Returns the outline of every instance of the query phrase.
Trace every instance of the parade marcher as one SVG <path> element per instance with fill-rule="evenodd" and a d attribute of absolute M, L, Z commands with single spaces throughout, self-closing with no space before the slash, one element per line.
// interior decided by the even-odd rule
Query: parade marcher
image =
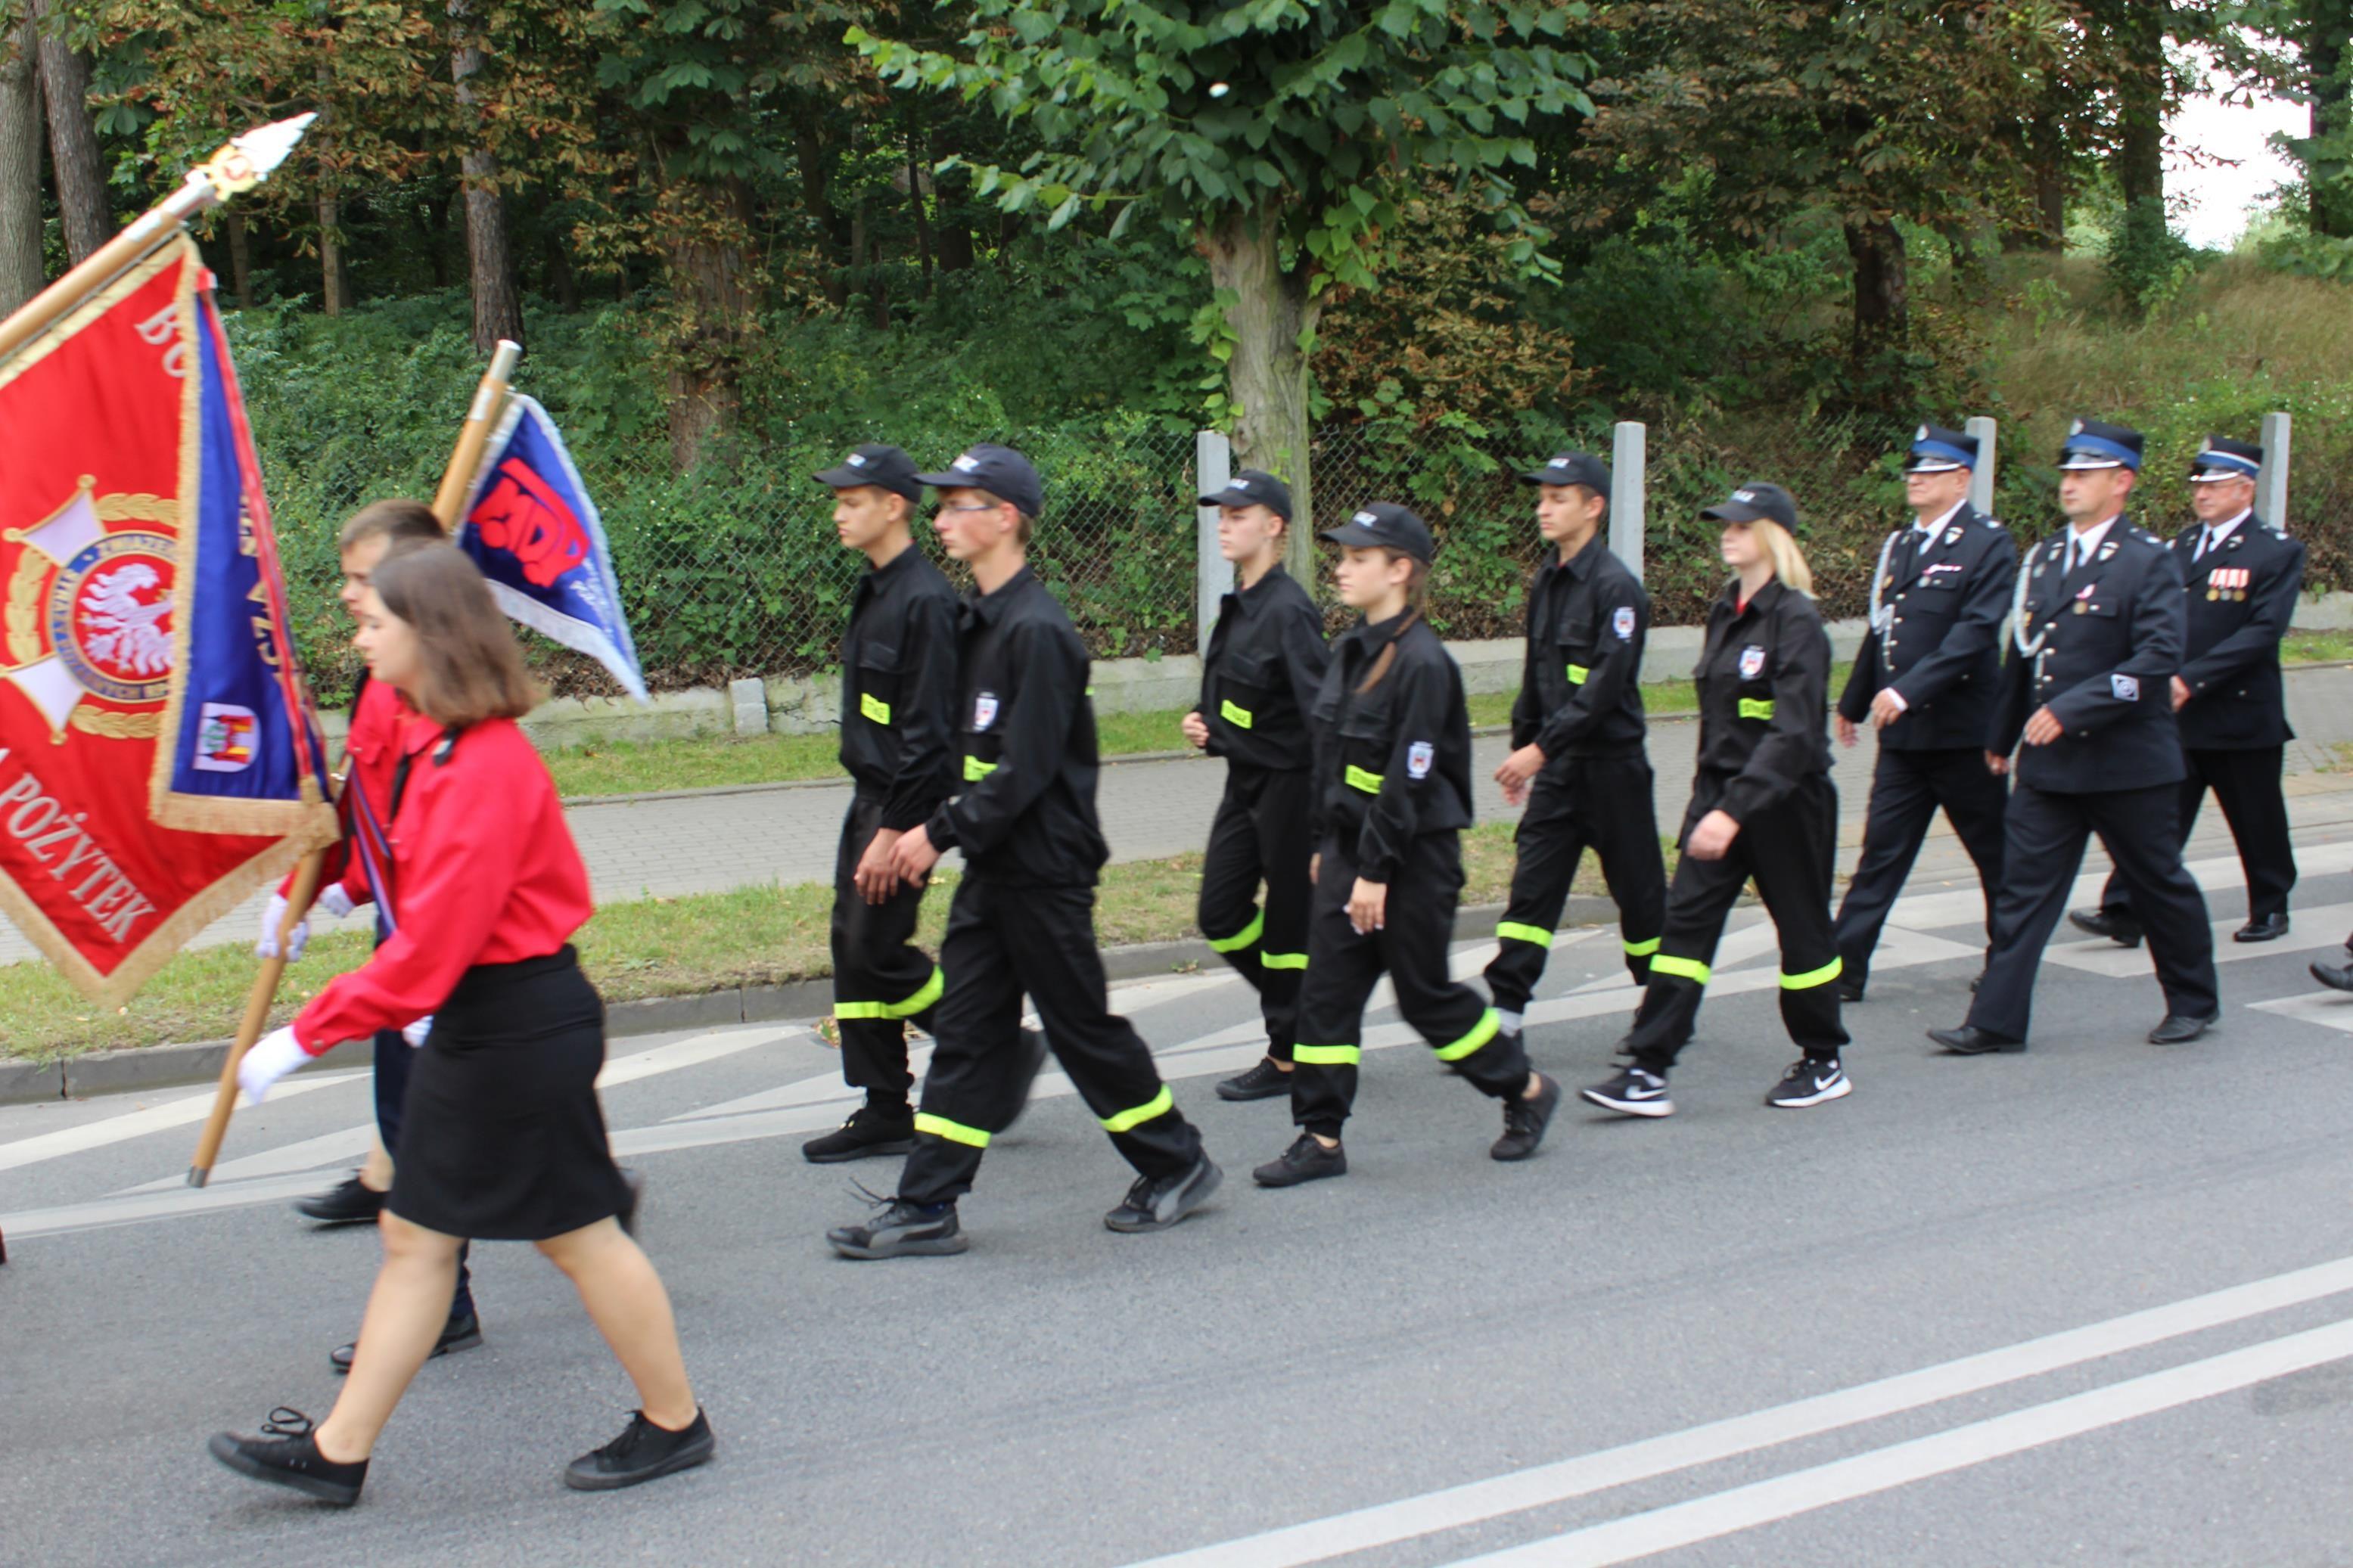
<path fill-rule="evenodd" d="M 1421 613 L 1434 542 L 1424 521 L 1405 507 L 1376 502 L 1321 536 L 1343 546 L 1336 575 L 1341 598 L 1365 620 L 1338 639 L 1314 708 L 1316 839 L 1315 886 L 1291 1099 L 1299 1134 L 1282 1155 L 1253 1171 L 1259 1184 L 1280 1187 L 1346 1173 L 1341 1131 L 1356 1096 L 1365 1005 L 1385 970 L 1393 982 L 1399 1012 L 1453 1071 L 1504 1105 L 1504 1131 L 1489 1151 L 1500 1162 L 1534 1155 L 1561 1097 L 1558 1084 L 1531 1070 L 1518 1036 L 1504 1033 L 1498 1011 L 1449 973 L 1449 945 L 1463 877 L 1459 832 L 1472 824 L 1471 737 L 1460 669 Z"/>
<path fill-rule="evenodd" d="M 975 585 L 959 616 L 961 791 L 893 847 L 892 871 L 920 884 L 951 847 L 965 859 L 940 951 L 946 988 L 934 1014 L 934 1049 L 897 1195 L 871 1221 L 830 1230 L 827 1238 L 844 1257 L 873 1258 L 965 1251 L 955 1203 L 971 1186 L 991 1137 L 1008 1123 L 1031 1065 L 1019 1026 L 1025 993 L 1039 1009 L 1048 1043 L 1074 1087 L 1139 1175 L 1104 1224 L 1124 1233 L 1166 1229 L 1200 1206 L 1222 1178 L 1160 1078 L 1149 1049 L 1125 1019 L 1112 1014 L 1093 927 L 1094 888 L 1109 853 L 1095 812 L 1099 742 L 1088 688 L 1088 654 L 1067 614 L 1025 563 L 1043 491 L 1034 468 L 1018 451 L 986 443 L 968 449 L 947 470 L 918 477 L 941 493 L 936 525 L 948 553 L 972 569 Z"/>
<path fill-rule="evenodd" d="M 356 640 L 376 680 L 398 690 L 422 721 L 405 726 L 387 812 L 396 931 L 361 969 L 333 980 L 285 1026 L 262 1038 L 238 1066 L 239 1087 L 258 1104 L 280 1078 L 340 1042 L 433 1017 L 412 1073 L 392 1188 L 381 1219 L 385 1253 L 345 1386 L 323 1424 L 280 1408 L 257 1438 L 217 1434 L 209 1451 L 237 1471 L 348 1507 L 358 1500 L 376 1438 L 444 1326 L 462 1238 L 531 1240 L 565 1273 L 637 1388 L 642 1405 L 620 1437 L 573 1462 L 564 1480 L 581 1490 L 625 1487 L 708 1460 L 714 1441 L 687 1378 L 668 1296 L 652 1265 L 621 1226 L 637 1204 L 612 1156 L 594 1083 L 605 1061 L 604 1007 L 566 940 L 592 913 L 587 878 L 545 765 L 516 723 L 536 696 L 512 635 L 472 563 L 447 543 L 406 543 L 374 570 Z"/>
<path fill-rule="evenodd" d="M 346 737 L 345 777 L 339 801 L 349 847 L 384 835 L 403 730 L 415 717 L 390 685 L 371 679 L 364 666 L 352 706 Z M 373 1101 L 378 1138 L 366 1163 L 341 1184 L 297 1203 L 298 1212 L 326 1226 L 377 1220 L 393 1181 L 392 1152 L 398 1149 L 414 1046 L 399 1028 L 377 1030 L 373 1042 Z M 393 547 L 407 541 L 438 541 L 444 534 L 430 508 L 413 500 L 390 500 L 369 504 L 348 519 L 337 540 L 343 577 L 340 601 L 356 619 L 373 572 Z M 431 1354 L 437 1357 L 480 1346 L 483 1342 L 466 1250 L 460 1249 L 450 1310 Z M 339 850 L 330 863 L 316 905 L 339 918 L 375 900 L 362 856 Z M 282 888 L 268 901 L 257 952 L 273 957 L 287 890 Z M 290 934 L 289 959 L 300 959 L 308 939 L 307 918 Z M 347 1373 L 355 1347 L 348 1342 L 331 1351 L 331 1365 Z M 377 942 L 391 936 L 390 912 L 380 902 L 375 906 Z"/>
<path fill-rule="evenodd" d="M 1883 542 L 1874 574 L 1868 632 L 1838 705 L 1836 729 L 1841 742 L 1851 747 L 1866 721 L 1878 732 L 1878 749 L 1860 859 L 1834 923 L 1842 1002 L 1862 999 L 1872 956 L 1890 912 L 1916 859 L 1935 814 L 1941 807 L 1977 868 L 1986 900 L 1988 935 L 2001 876 L 2006 780 L 1985 764 L 1985 742 L 1999 687 L 2001 626 L 2010 611 L 2017 569 L 2017 548 L 2006 528 L 1977 512 L 1967 497 L 1980 443 L 1966 433 L 1924 425 L 1916 431 L 1905 466 L 1906 500 L 1915 520 Z"/>
<path fill-rule="evenodd" d="M 2289 931 L 2288 897 L 2297 877 L 2283 788 L 2284 746 L 2293 736 L 2285 713 L 2279 647 L 2293 617 L 2306 558 L 2306 547 L 2253 512 L 2262 447 L 2211 437 L 2193 462 L 2189 479 L 2193 508 L 2201 523 L 2171 542 L 2186 581 L 2187 633 L 2181 668 L 2169 683 L 2187 771 L 2179 788 L 2178 830 L 2186 844 L 2210 786 L 2232 832 L 2247 880 L 2249 920 L 2233 936 L 2238 942 L 2271 942 Z M 2121 874 L 2111 874 L 2097 909 L 2070 913 L 2076 927 L 2137 947 L 2144 935 Z"/>
<path fill-rule="evenodd" d="M 913 460 L 897 446 L 859 446 L 841 464 L 813 476 L 835 491 L 834 523 L 841 543 L 864 554 L 869 563 L 854 592 L 841 656 L 840 761 L 856 784 L 838 848 L 830 933 L 835 1003 L 844 1079 L 867 1097 L 842 1126 L 803 1145 L 805 1159 L 822 1163 L 909 1152 L 913 1136 L 906 1031 L 909 1022 L 925 1027 L 944 987 L 940 970 L 913 942 L 924 889 L 891 871 L 891 852 L 901 836 L 926 820 L 953 789 L 957 597 L 946 579 L 913 542 L 910 519 L 923 494 Z"/>
<path fill-rule="evenodd" d="M 1484 973 L 1505 1033 L 1521 1033 L 1523 1014 L 1546 965 L 1555 932 L 1585 849 L 1593 847 L 1619 910 L 1622 952 L 1636 984 L 1645 983 L 1663 923 L 1666 896 L 1639 676 L 1652 611 L 1641 581 L 1609 551 L 1601 531 L 1612 479 L 1607 465 L 1589 454 L 1571 450 L 1521 476 L 1538 489 L 1536 523 L 1548 548 L 1527 593 L 1523 680 L 1512 711 L 1512 752 L 1493 773 L 1508 804 L 1525 807 L 1514 835 L 1515 860 L 1508 907 L 1496 928 L 1498 952 Z"/>
<path fill-rule="evenodd" d="M 2194 1041 L 2215 1022 L 2220 1005 L 2204 898 L 2182 864 L 2178 795 L 2185 770 L 2168 682 L 2181 667 L 2186 621 L 2179 556 L 2123 515 L 2143 459 L 2142 434 L 2126 426 L 2076 419 L 2062 451 L 2059 502 L 2070 526 L 2030 551 L 2016 588 L 2012 644 L 1988 743 L 1988 764 L 2014 777 L 2006 819 L 2003 879 L 1986 970 L 1964 1026 L 1928 1031 L 1931 1038 L 1957 1055 L 2025 1050 L 2035 973 L 2094 832 L 2123 876 L 2148 936 L 2168 1012 L 2147 1038 L 2159 1046 Z"/>
<path fill-rule="evenodd" d="M 1328 661 L 1321 613 L 1309 595 L 1280 564 L 1293 514 L 1289 488 L 1270 473 L 1246 468 L 1199 504 L 1219 509 L 1219 551 L 1234 566 L 1237 585 L 1225 595 L 1204 657 L 1201 700 L 1181 722 L 1187 742 L 1227 761 L 1227 780 L 1204 856 L 1198 921 L 1209 944 L 1260 994 L 1268 1039 L 1267 1056 L 1250 1069 L 1216 1086 L 1221 1099 L 1240 1101 L 1288 1094 L 1300 987 L 1307 965 L 1306 935 L 1311 894 L 1313 741 L 1308 720 Z"/>
<path fill-rule="evenodd" d="M 1811 574 L 1796 542 L 1798 510 L 1786 489 L 1752 482 L 1700 515 L 1724 524 L 1721 550 L 1736 577 L 1712 606 L 1695 677 L 1700 710 L 1697 773 L 1680 837 L 1681 857 L 1669 890 L 1664 929 L 1633 1029 L 1618 1047 L 1627 1062 L 1611 1079 L 1581 1091 L 1588 1102 L 1625 1114 L 1655 1119 L 1672 1114 L 1667 1076 L 1692 1033 L 1726 918 L 1752 878 L 1775 927 L 1780 948 L 1780 1008 L 1785 1026 L 1803 1053 L 1766 1098 L 1773 1107 L 1803 1108 L 1845 1097 L 1852 1088 L 1841 1056 L 1850 1038 L 1841 1023 L 1829 897 L 1838 819 L 1827 729 L 1830 642 L 1811 594 Z"/>

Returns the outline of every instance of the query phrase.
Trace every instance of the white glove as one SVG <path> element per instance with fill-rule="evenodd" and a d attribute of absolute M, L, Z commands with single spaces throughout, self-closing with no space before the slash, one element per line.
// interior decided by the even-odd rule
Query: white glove
<path fill-rule="evenodd" d="M 274 892 L 269 898 L 262 919 L 259 937 L 255 949 L 257 955 L 263 958 L 275 958 L 279 952 L 277 939 L 280 924 L 288 910 L 288 900 L 282 894 Z M 306 948 L 309 932 L 308 922 L 306 919 L 293 925 L 290 937 L 287 957 L 289 962 L 299 960 Z"/>
<path fill-rule="evenodd" d="M 280 1079 L 311 1059 L 311 1054 L 300 1045 L 290 1026 L 271 1031 L 254 1045 L 239 1062 L 237 1072 L 238 1086 L 250 1104 L 262 1104 L 269 1089 Z"/>
<path fill-rule="evenodd" d="M 341 882 L 330 884 L 322 889 L 315 900 L 315 906 L 326 911 L 329 915 L 339 919 L 350 914 L 356 905 Z"/>
<path fill-rule="evenodd" d="M 410 1047 L 420 1047 L 425 1042 L 433 1028 L 433 1015 L 427 1015 L 412 1022 L 401 1030 L 403 1037 Z"/>

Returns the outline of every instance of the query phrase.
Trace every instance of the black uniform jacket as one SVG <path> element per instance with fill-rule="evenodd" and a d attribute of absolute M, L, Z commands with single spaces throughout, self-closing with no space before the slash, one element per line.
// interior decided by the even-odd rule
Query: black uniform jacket
<path fill-rule="evenodd" d="M 1416 836 L 1472 826 L 1471 735 L 1460 669 L 1433 629 L 1409 612 L 1376 625 L 1362 625 L 1338 637 L 1313 713 L 1316 752 L 1315 829 L 1319 844 L 1327 834 L 1353 842 L 1358 872 L 1367 881 L 1388 882 Z M 1394 643 L 1397 655 L 1379 684 L 1365 693 L 1357 691 L 1382 648 Z"/>
<path fill-rule="evenodd" d="M 1313 764 L 1313 741 L 1308 723 L 1329 659 L 1321 615 L 1306 590 L 1278 565 L 1250 588 L 1225 595 L 1204 661 L 1202 693 L 1198 708 L 1209 731 L 1208 752 L 1240 763 L 1271 770 L 1301 771 Z"/>
<path fill-rule="evenodd" d="M 1065 611 L 1026 566 L 993 594 L 966 595 L 959 617 L 961 793 L 936 810 L 926 827 L 934 846 L 961 848 L 972 875 L 1015 887 L 1092 886 L 1109 853 L 1096 816 L 1098 738 L 1088 687 L 1089 656 Z"/>
<path fill-rule="evenodd" d="M 1739 584 L 1735 581 L 1711 607 L 1702 655 L 1694 673 L 1702 721 L 1697 763 L 1702 773 L 1732 774 L 1715 805 L 1741 823 L 1783 801 L 1806 776 L 1828 773 L 1831 763 L 1827 730 L 1831 644 L 1814 601 L 1776 579 L 1765 584 L 1743 609 L 1738 603 Z"/>
<path fill-rule="evenodd" d="M 2285 716 L 2279 647 L 2292 618 L 2306 561 L 2306 546 L 2252 515 L 2241 521 L 2218 548 L 2192 563 L 2202 528 L 2189 529 L 2172 542 L 2186 584 L 2187 637 L 2181 679 L 2193 694 L 2176 717 L 2185 748 L 2228 750 L 2276 746 L 2294 737 Z"/>
<path fill-rule="evenodd" d="M 1932 535 L 1909 525 L 1897 532 L 1879 593 L 1891 624 L 1866 636 L 1839 703 L 1840 715 L 1857 724 L 1864 721 L 1879 691 L 1893 688 L 1906 705 L 1904 714 L 1879 731 L 1879 744 L 1901 750 L 1981 749 L 1997 697 L 2002 623 L 2010 613 L 2018 563 L 2016 545 L 2006 528 L 1965 503 Z"/>
<path fill-rule="evenodd" d="M 2179 782 L 2186 772 L 2170 698 L 2170 679 L 2180 668 L 2186 621 L 2179 560 L 2161 541 L 2120 517 L 2111 523 L 2093 559 L 2071 574 L 2064 571 L 2070 529 L 2050 536 L 2031 549 L 2022 568 L 2028 581 L 2021 627 L 2028 640 L 2043 637 L 2038 652 L 2027 656 L 2013 642 L 2004 666 L 2000 696 L 1987 747 L 1999 756 L 2018 751 L 2015 776 L 2019 783 L 2051 793 L 2083 795 Z M 2027 719 L 2047 705 L 2063 727 L 2063 736 L 2046 745 L 2019 746 Z"/>
<path fill-rule="evenodd" d="M 843 674 L 839 757 L 861 794 L 882 798 L 881 828 L 902 832 L 924 822 L 953 790 L 957 600 L 944 575 L 913 545 L 884 566 L 865 572 L 857 584 L 841 653 Z"/>
<path fill-rule="evenodd" d="M 1629 754 L 1642 748 L 1647 730 L 1638 676 L 1651 619 L 1651 605 L 1643 586 L 1597 535 L 1565 565 L 1553 551 L 1535 574 L 1527 598 L 1523 681 L 1511 715 L 1514 747 L 1540 746 L 1548 768 L 1564 758 Z"/>

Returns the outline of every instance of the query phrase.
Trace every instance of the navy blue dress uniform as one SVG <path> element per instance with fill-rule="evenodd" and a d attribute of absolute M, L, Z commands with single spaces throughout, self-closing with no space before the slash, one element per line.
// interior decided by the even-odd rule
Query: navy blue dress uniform
<path fill-rule="evenodd" d="M 2210 787 L 2232 828 L 2248 883 L 2249 921 L 2235 936 L 2242 942 L 2272 940 L 2288 931 L 2288 898 L 2297 877 L 2282 783 L 2284 742 L 2294 738 L 2284 709 L 2279 646 L 2291 623 L 2306 559 L 2304 546 L 2249 510 L 2227 521 L 2188 529 L 2171 542 L 2184 574 L 2188 637 L 2180 677 L 2191 694 L 2176 714 L 2187 770 L 2179 790 L 2179 831 L 2185 845 Z M 2259 445 L 2213 437 L 2192 462 L 2191 484 L 2254 479 L 2263 453 Z M 2078 923 L 2135 943 L 2142 935 L 2121 876 L 2112 876 L 2103 894 L 2099 918 Z"/>
<path fill-rule="evenodd" d="M 1694 785 L 1678 840 L 1684 847 L 1700 821 L 1719 808 L 1740 825 L 1726 855 L 1714 861 L 1682 856 L 1670 888 L 1663 933 L 1634 1027 L 1619 1047 L 1629 1062 L 1614 1079 L 1582 1091 L 1586 1100 L 1623 1113 L 1654 1118 L 1672 1113 L 1664 1078 L 1692 1035 L 1725 921 L 1752 878 L 1774 923 L 1780 946 L 1779 993 L 1783 1024 L 1802 1052 L 1769 1099 L 1777 1105 L 1803 1106 L 1841 1097 L 1851 1089 L 1840 1058 L 1848 1041 L 1836 984 L 1842 968 L 1832 937 L 1830 900 L 1838 811 L 1827 732 L 1831 642 L 1812 598 L 1776 576 L 1744 603 L 1736 580 L 1711 607 L 1703 650 L 1694 672 L 1701 726 Z M 1781 487 L 1756 482 L 1700 514 L 1704 518 L 1798 530 L 1796 504 Z"/>
<path fill-rule="evenodd" d="M 942 972 L 913 941 L 923 897 L 921 886 L 903 885 L 881 905 L 870 904 L 853 884 L 856 867 L 879 831 L 902 833 L 924 823 L 952 791 L 955 762 L 956 595 L 940 571 L 912 543 L 891 561 L 863 573 L 854 591 L 842 656 L 839 759 L 855 784 L 838 847 L 830 935 L 837 1018 L 845 1080 L 866 1093 L 866 1103 L 839 1131 L 805 1145 L 804 1155 L 817 1163 L 909 1151 L 913 1135 L 906 1026 L 926 1026 L 943 990 Z M 815 479 L 835 489 L 868 484 L 920 501 L 913 462 L 897 447 L 868 444 Z"/>
<path fill-rule="evenodd" d="M 1308 721 L 1329 660 L 1321 613 L 1303 586 L 1276 564 L 1256 583 L 1226 594 L 1205 655 L 1199 713 L 1208 732 L 1208 752 L 1227 760 L 1227 779 L 1205 853 L 1197 921 L 1208 942 L 1260 994 L 1271 1060 L 1289 1062 L 1295 1037 L 1299 992 L 1308 963 L 1306 939 L 1311 897 L 1313 739 Z M 1245 468 L 1222 491 L 1198 498 L 1203 506 L 1265 505 L 1290 523 L 1293 508 L 1288 489 L 1275 476 Z M 1221 1098 L 1244 1100 L 1288 1093 L 1288 1076 L 1261 1065 L 1218 1087 Z"/>
<path fill-rule="evenodd" d="M 1999 683 L 2001 625 L 2009 614 L 2018 565 L 2016 546 L 2006 528 L 1966 501 L 1926 525 L 1917 521 L 1887 536 L 1875 572 L 1870 627 L 1838 705 L 1840 716 L 1860 725 L 1883 690 L 1894 690 L 1905 705 L 1901 715 L 1881 729 L 1861 857 L 1834 925 L 1843 1000 L 1860 1000 L 1866 985 L 1871 957 L 1938 808 L 1943 809 L 1978 871 L 1988 908 L 1988 932 L 2001 876 L 2006 780 L 1988 768 L 1984 752 Z M 1980 453 L 1976 437 L 1925 425 L 1916 433 L 1905 468 L 1912 472 L 1947 472 L 1974 468 Z"/>
<path fill-rule="evenodd" d="M 2178 1044 L 2202 1034 L 2219 1010 L 2210 930 L 2202 893 L 2182 865 L 2177 795 L 2185 770 L 2168 683 L 2181 665 L 2186 623 L 2179 556 L 2120 514 L 2087 531 L 2066 529 L 2035 544 L 2022 568 L 2010 649 L 1988 750 L 1999 757 L 2018 750 L 2007 823 L 2005 869 L 1987 969 L 1962 1028 L 1929 1031 L 1936 1042 L 1964 1055 L 2025 1048 L 2035 974 L 2092 834 L 2098 833 L 2146 922 L 2168 1009 L 2151 1041 Z M 2063 468 L 2140 468 L 2143 437 L 2127 427 L 2079 419 L 2062 451 Z M 2048 744 L 2018 746 L 2030 718 L 2046 706 L 2064 729 Z"/>
<path fill-rule="evenodd" d="M 1496 928 L 1499 950 L 1484 974 L 1496 1007 L 1514 1016 L 1525 1010 L 1546 967 L 1557 923 L 1584 850 L 1594 848 L 1619 910 L 1625 963 L 1638 984 L 1645 982 L 1663 923 L 1666 894 L 1639 674 L 1652 613 L 1641 582 L 1609 549 L 1599 532 L 1567 562 L 1550 551 L 1535 574 L 1527 598 L 1523 680 L 1512 711 L 1513 746 L 1538 745 L 1545 756 L 1515 833 L 1516 856 L 1508 908 Z M 1566 452 L 1521 478 L 1530 484 L 1580 485 L 1606 497 L 1611 483 L 1608 467 L 1588 453 Z"/>

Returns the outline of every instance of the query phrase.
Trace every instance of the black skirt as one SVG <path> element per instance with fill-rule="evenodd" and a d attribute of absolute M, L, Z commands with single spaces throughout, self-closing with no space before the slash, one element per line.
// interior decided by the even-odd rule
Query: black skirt
<path fill-rule="evenodd" d="M 405 1220 L 443 1235 L 477 1239 L 543 1240 L 617 1215 L 626 1204 L 626 1186 L 613 1161 L 595 1084 L 605 1058 L 604 1006 L 568 945 L 555 955 L 470 969 L 435 1016 L 432 1030 L 412 1066 L 388 1208 Z"/>

